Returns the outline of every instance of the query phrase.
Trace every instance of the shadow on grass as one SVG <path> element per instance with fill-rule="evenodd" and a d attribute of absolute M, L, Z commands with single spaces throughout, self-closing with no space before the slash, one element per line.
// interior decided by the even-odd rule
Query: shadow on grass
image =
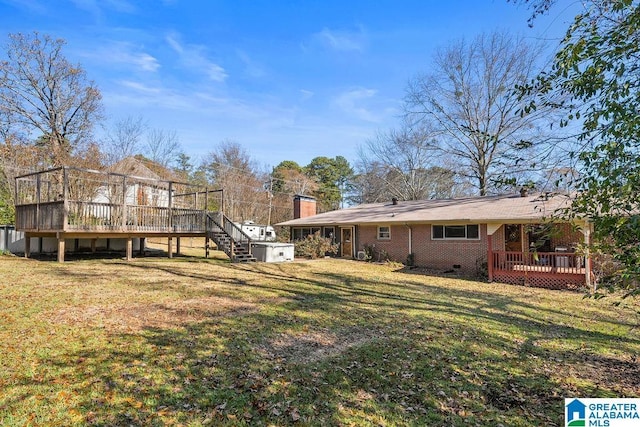
<path fill-rule="evenodd" d="M 544 317 L 552 315 L 569 323 L 574 315 L 545 309 L 506 296 L 410 281 L 400 283 L 365 279 L 338 273 L 314 273 L 312 265 L 299 265 L 309 277 L 258 266 L 225 265 L 231 270 L 246 270 L 248 277 L 241 279 L 191 271 L 187 265 L 130 263 L 127 268 L 155 271 L 241 288 L 254 288 L 289 296 L 255 311 L 215 316 L 204 310 L 196 314 L 203 320 L 172 328 L 145 328 L 134 334 L 112 334 L 104 349 L 69 349 L 45 362 L 73 372 L 72 390 L 80 397 L 77 406 L 86 423 L 96 425 L 162 425 L 166 423 L 284 425 L 299 422 L 316 425 L 373 424 L 456 425 L 562 425 L 563 397 L 634 397 L 640 395 L 640 370 L 636 361 L 625 356 L 636 354 L 640 345 L 638 338 L 587 329 L 584 325 L 559 324 Z M 209 288 L 199 293 L 235 297 L 234 290 Z M 324 357 L 303 357 L 325 347 Z M 153 291 L 162 284 L 136 284 Z M 593 345 L 608 351 L 595 353 L 587 348 Z M 569 382 L 561 380 L 568 373 L 575 379 Z M 347 346 L 346 338 L 357 343 Z"/>

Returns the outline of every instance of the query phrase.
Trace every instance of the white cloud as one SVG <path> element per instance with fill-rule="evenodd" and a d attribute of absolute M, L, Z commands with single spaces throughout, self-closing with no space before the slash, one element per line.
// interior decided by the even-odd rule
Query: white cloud
<path fill-rule="evenodd" d="M 300 90 L 301 98 L 302 100 L 306 100 L 311 98 L 315 95 L 314 92 L 308 90 L 302 89 Z"/>
<path fill-rule="evenodd" d="M 245 67 L 244 71 L 247 76 L 254 78 L 259 78 L 264 77 L 266 73 L 263 67 L 255 61 L 245 52 L 241 50 L 237 50 L 237 55 L 243 63 Z"/>
<path fill-rule="evenodd" d="M 115 64 L 120 67 L 125 66 L 131 67 L 133 72 L 141 71 L 144 72 L 155 72 L 160 68 L 160 64 L 157 58 L 145 52 L 140 51 L 138 47 L 128 42 L 116 42 L 110 43 L 106 42 L 100 49 L 89 52 L 83 52 L 83 56 L 97 60 L 101 63 L 106 63 L 111 65 Z"/>
<path fill-rule="evenodd" d="M 206 48 L 201 45 L 195 45 L 185 44 L 181 42 L 179 34 L 173 32 L 164 37 L 169 46 L 180 56 L 180 62 L 182 66 L 196 72 L 200 72 L 206 75 L 212 80 L 218 82 L 224 82 L 228 75 L 223 67 L 208 59 L 206 53 Z"/>
<path fill-rule="evenodd" d="M 324 46 L 333 50 L 349 52 L 347 51 L 363 51 L 365 46 L 365 36 L 362 30 L 356 32 L 350 31 L 345 31 L 331 30 L 327 28 L 323 28 L 323 30 L 313 35 L 313 38 L 318 41 Z"/>
<path fill-rule="evenodd" d="M 184 50 L 181 44 L 178 42 L 177 37 L 180 37 L 175 33 L 171 33 L 165 37 L 165 39 L 169 45 L 175 52 L 179 54 L 183 54 Z"/>
<path fill-rule="evenodd" d="M 207 74 L 211 80 L 219 82 L 223 82 L 228 76 L 224 68 L 214 63 L 206 64 Z"/>
<path fill-rule="evenodd" d="M 120 84 L 128 89 L 131 89 L 142 93 L 146 95 L 159 95 L 162 91 L 160 88 L 147 85 L 137 82 L 129 80 L 120 81 Z"/>
<path fill-rule="evenodd" d="M 357 89 L 353 89 L 342 93 L 335 98 L 334 102 L 341 110 L 350 115 L 369 122 L 378 122 L 380 119 L 373 113 L 363 105 L 377 94 L 377 91 L 373 89 L 359 88 Z"/>
<path fill-rule="evenodd" d="M 160 65 L 155 57 L 145 53 L 141 53 L 136 56 L 132 57 L 132 62 L 138 65 L 142 70 L 154 72 L 160 67 Z"/>

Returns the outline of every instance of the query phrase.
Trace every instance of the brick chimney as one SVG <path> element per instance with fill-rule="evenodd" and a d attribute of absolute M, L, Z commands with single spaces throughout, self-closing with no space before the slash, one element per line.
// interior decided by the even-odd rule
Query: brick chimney
<path fill-rule="evenodd" d="M 294 219 L 303 218 L 311 216 L 316 215 L 316 200 L 314 197 L 301 195 L 296 195 L 293 202 L 294 206 Z"/>

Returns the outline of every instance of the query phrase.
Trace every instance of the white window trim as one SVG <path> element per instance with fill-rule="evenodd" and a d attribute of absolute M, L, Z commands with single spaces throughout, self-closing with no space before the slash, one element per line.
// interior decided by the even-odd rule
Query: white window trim
<path fill-rule="evenodd" d="M 480 224 L 431 224 L 431 240 L 441 241 L 445 240 L 460 241 L 477 241 L 481 240 Z M 444 237 L 445 232 L 444 227 L 451 226 L 465 226 L 465 236 L 467 233 L 467 227 L 470 225 L 474 225 L 478 227 L 478 237 L 474 238 L 464 237 Z M 434 237 L 434 226 L 443 227 L 443 238 L 438 238 Z"/>
<path fill-rule="evenodd" d="M 378 226 L 377 229 L 377 240 L 391 240 L 391 226 Z M 388 230 L 388 237 L 381 237 L 381 233 L 380 229 L 383 228 L 387 228 Z"/>

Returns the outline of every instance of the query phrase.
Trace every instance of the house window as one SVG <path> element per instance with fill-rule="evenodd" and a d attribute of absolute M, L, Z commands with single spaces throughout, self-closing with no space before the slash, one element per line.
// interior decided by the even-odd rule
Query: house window
<path fill-rule="evenodd" d="M 325 227 L 324 230 L 324 237 L 330 239 L 331 243 L 335 243 L 335 231 L 334 227 Z"/>
<path fill-rule="evenodd" d="M 467 225 L 432 225 L 432 239 L 456 239 L 479 240 L 479 225 L 475 224 L 471 224 Z"/>
<path fill-rule="evenodd" d="M 378 228 L 377 235 L 377 239 L 380 240 L 389 240 L 391 239 L 390 232 L 390 226 L 379 226 Z"/>
<path fill-rule="evenodd" d="M 321 231 L 321 227 L 315 227 L 307 228 L 309 227 L 306 227 L 302 228 L 293 228 L 292 231 L 293 237 L 293 241 L 301 240 L 305 238 L 310 235 L 312 235 Z"/>

